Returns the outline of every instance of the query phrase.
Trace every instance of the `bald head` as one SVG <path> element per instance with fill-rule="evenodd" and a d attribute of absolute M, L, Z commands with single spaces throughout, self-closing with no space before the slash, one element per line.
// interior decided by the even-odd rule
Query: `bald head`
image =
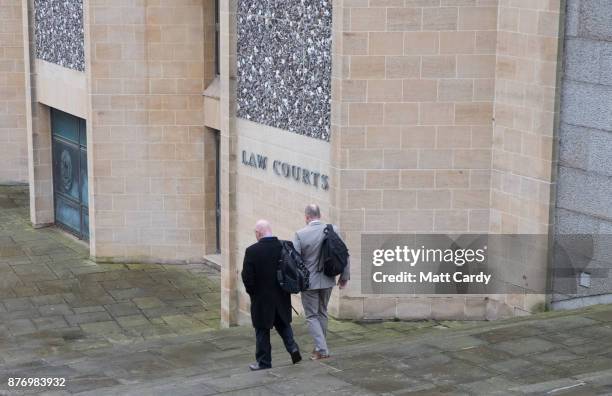
<path fill-rule="evenodd" d="M 316 204 L 310 204 L 306 206 L 305 211 L 305 216 L 306 222 L 307 224 L 314 220 L 316 220 L 320 219 L 321 215 L 319 206 Z"/>
<path fill-rule="evenodd" d="M 259 241 L 261 238 L 268 237 L 272 236 L 272 229 L 270 223 L 266 220 L 262 219 L 256 222 L 255 229 L 256 239 Z"/>

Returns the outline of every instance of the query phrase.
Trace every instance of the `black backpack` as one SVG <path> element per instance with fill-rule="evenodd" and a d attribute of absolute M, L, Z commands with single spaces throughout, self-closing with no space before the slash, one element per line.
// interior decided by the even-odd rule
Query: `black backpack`
<path fill-rule="evenodd" d="M 324 235 L 319 256 L 318 267 L 318 271 L 321 272 L 330 277 L 334 277 L 343 273 L 348 263 L 349 252 L 347 247 L 341 238 L 334 230 L 332 224 L 327 224 L 324 230 Z"/>
<path fill-rule="evenodd" d="M 280 286 L 284 291 L 292 294 L 296 294 L 309 289 L 309 272 L 305 265 L 301 256 L 295 249 L 291 241 L 281 241 L 281 255 L 277 271 L 277 279 Z"/>

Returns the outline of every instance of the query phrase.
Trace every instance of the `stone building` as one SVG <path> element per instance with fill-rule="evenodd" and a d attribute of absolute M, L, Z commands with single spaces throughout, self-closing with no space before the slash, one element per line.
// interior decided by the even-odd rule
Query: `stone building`
<path fill-rule="evenodd" d="M 89 244 L 92 258 L 102 262 L 216 262 L 222 271 L 222 318 L 226 325 L 245 321 L 249 305 L 239 278 L 244 249 L 254 241 L 252 226 L 259 217 L 270 219 L 278 236 L 289 239 L 303 224 L 303 207 L 313 201 L 321 206 L 325 219 L 337 223 L 350 247 L 354 264 L 350 288 L 333 292 L 332 314 L 345 318 L 399 318 L 482 319 L 524 314 L 548 305 L 580 304 L 607 299 L 605 278 L 593 289 L 585 287 L 579 300 L 566 295 L 426 296 L 363 296 L 360 286 L 360 246 L 363 233 L 464 233 L 531 234 L 550 236 L 549 252 L 538 265 L 547 272 L 559 233 L 610 233 L 612 221 L 612 163 L 608 154 L 612 143 L 612 77 L 612 3 L 600 0 L 482 0 L 3 0 L 0 7 L 0 182 L 29 182 L 33 226 L 58 225 Z M 598 268 L 605 268 L 605 255 L 599 255 Z"/>

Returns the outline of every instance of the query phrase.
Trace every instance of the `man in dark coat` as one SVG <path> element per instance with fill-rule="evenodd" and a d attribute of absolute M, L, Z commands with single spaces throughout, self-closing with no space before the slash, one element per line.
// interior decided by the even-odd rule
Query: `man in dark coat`
<path fill-rule="evenodd" d="M 270 330 L 273 326 L 282 338 L 285 346 L 290 355 L 294 364 L 300 361 L 301 357 L 298 346 L 294 339 L 291 323 L 292 319 L 290 294 L 281 289 L 277 280 L 277 269 L 281 254 L 281 244 L 277 237 L 273 236 L 270 224 L 265 220 L 259 220 L 255 227 L 255 231 L 257 242 L 246 249 L 242 273 L 242 279 L 251 300 L 251 318 L 256 334 L 256 363 L 249 366 L 252 371 L 271 368 L 271 355 Z"/>

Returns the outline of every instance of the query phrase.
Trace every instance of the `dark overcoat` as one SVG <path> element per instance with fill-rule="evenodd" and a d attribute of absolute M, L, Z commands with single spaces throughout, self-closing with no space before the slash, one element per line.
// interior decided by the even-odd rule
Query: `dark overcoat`
<path fill-rule="evenodd" d="M 276 313 L 285 324 L 290 324 L 292 319 L 290 294 L 281 289 L 277 280 L 277 269 L 281 253 L 281 243 L 276 237 L 264 238 L 247 248 L 245 253 L 242 274 L 242 279 L 251 300 L 251 315 L 252 323 L 255 328 L 273 328 Z"/>

